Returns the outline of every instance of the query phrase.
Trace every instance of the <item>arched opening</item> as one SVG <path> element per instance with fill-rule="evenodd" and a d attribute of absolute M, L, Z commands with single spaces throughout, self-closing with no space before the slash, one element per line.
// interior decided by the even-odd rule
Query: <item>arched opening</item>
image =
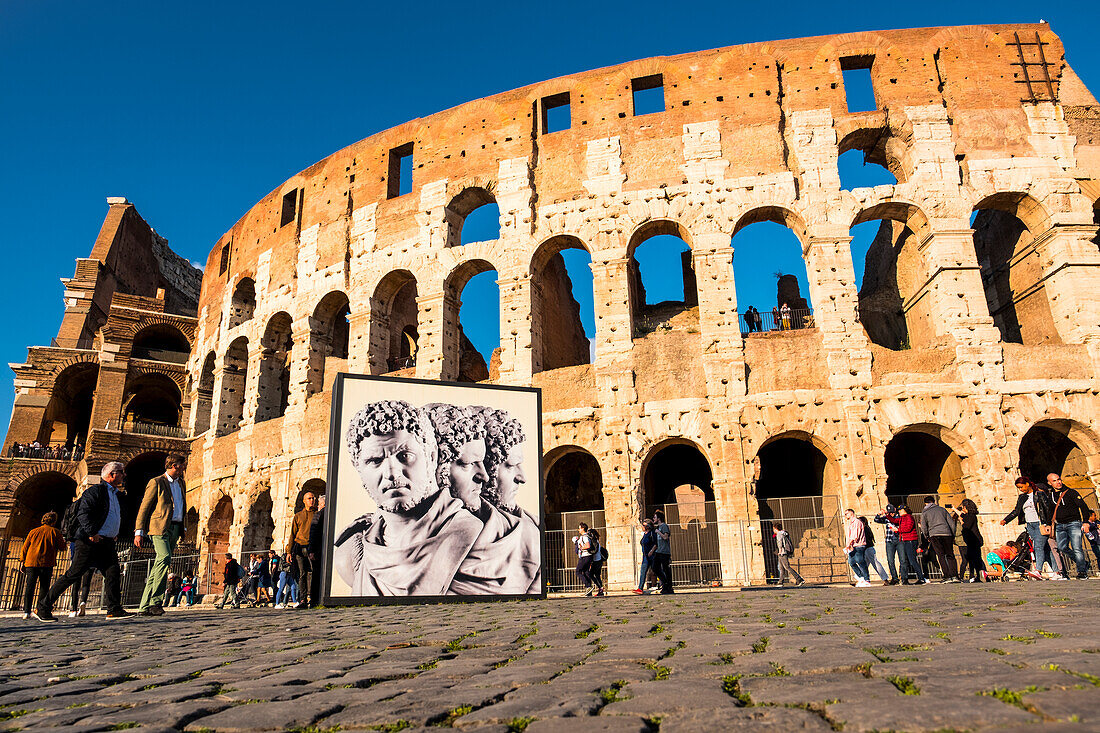
<path fill-rule="evenodd" d="M 185 528 L 184 535 L 181 541 L 189 547 L 197 551 L 199 516 L 197 508 L 192 506 L 188 509 L 185 520 Z"/>
<path fill-rule="evenodd" d="M 218 434 L 223 435 L 236 431 L 239 427 L 244 415 L 245 391 L 248 368 L 248 340 L 240 336 L 230 344 L 223 359 L 221 384 L 220 409 L 218 416 Z"/>
<path fill-rule="evenodd" d="M 125 492 L 119 494 L 121 515 L 120 538 L 132 538 L 138 510 L 151 480 L 164 473 L 167 453 L 159 451 L 151 451 L 135 457 L 126 464 Z"/>
<path fill-rule="evenodd" d="M 673 579 L 679 585 L 708 585 L 721 580 L 717 517 L 712 485 L 712 473 L 708 460 L 695 445 L 678 440 L 664 442 L 651 450 L 642 467 L 641 499 L 647 516 L 652 516 L 656 509 L 662 510 L 671 529 Z"/>
<path fill-rule="evenodd" d="M 1046 290 L 1043 256 L 1035 244 L 1035 232 L 1030 230 L 1024 220 L 1039 220 L 1038 204 L 1024 194 L 998 194 L 986 198 L 975 207 L 971 222 L 974 233 L 974 244 L 989 310 L 1004 342 L 1034 345 L 1062 343 L 1054 323 Z"/>
<path fill-rule="evenodd" d="M 85 448 L 98 379 L 99 365 L 85 362 L 68 366 L 56 377 L 37 440 L 44 446 L 63 446 L 72 449 L 78 446 Z"/>
<path fill-rule="evenodd" d="M 262 351 L 260 360 L 257 409 L 255 420 L 257 423 L 284 416 L 289 405 L 292 346 L 292 320 L 288 313 L 281 312 L 274 315 L 269 321 L 261 342 Z"/>
<path fill-rule="evenodd" d="M 457 194 L 444 211 L 448 224 L 448 247 L 459 246 L 475 242 L 497 240 L 500 236 L 500 219 L 498 206 L 490 188 L 470 187 Z"/>
<path fill-rule="evenodd" d="M 839 145 L 838 168 L 842 189 L 846 190 L 896 184 L 900 181 L 904 181 L 904 174 L 897 155 L 892 155 L 887 149 L 898 145 L 885 127 L 859 129 L 847 134 Z"/>
<path fill-rule="evenodd" d="M 216 363 L 215 353 L 211 352 L 204 362 L 200 376 L 194 403 L 195 417 L 195 436 L 209 430 L 213 408 L 214 374 Z"/>
<path fill-rule="evenodd" d="M 231 531 L 234 521 L 234 510 L 232 502 L 229 496 L 223 494 L 216 503 L 207 523 L 205 539 L 206 545 L 205 551 L 208 555 L 208 562 L 213 564 L 209 575 L 214 592 L 219 593 L 223 590 L 222 575 L 219 571 L 223 566 L 225 553 L 229 552 Z M 238 561 L 243 559 L 237 556 Z"/>
<path fill-rule="evenodd" d="M 498 274 L 491 264 L 483 260 L 471 260 L 460 264 L 445 281 L 444 323 L 455 325 L 444 330 L 444 359 L 447 365 L 446 376 L 461 382 L 479 382 L 495 378 L 499 372 L 500 342 L 499 288 L 497 284 Z"/>
<path fill-rule="evenodd" d="M 550 589 L 561 590 L 576 587 L 577 582 L 574 571 L 576 556 L 571 539 L 582 521 L 596 530 L 601 538 L 607 537 L 601 469 L 597 461 L 589 452 L 574 446 L 564 446 L 553 450 L 544 457 L 545 473 L 544 483 L 545 493 L 546 559 L 547 566 L 544 574 Z"/>
<path fill-rule="evenodd" d="M 176 327 L 166 324 L 156 324 L 147 327 L 138 332 L 133 339 L 131 354 L 134 358 L 179 364 L 186 364 L 190 354 L 190 344 L 185 336 Z"/>
<path fill-rule="evenodd" d="M 742 218 L 732 240 L 734 253 L 733 265 L 742 335 L 747 336 L 756 333 L 791 331 L 814 327 L 813 312 L 809 296 L 809 284 L 801 243 L 790 226 L 794 218 L 782 209 L 768 207 L 751 212 Z"/>
<path fill-rule="evenodd" d="M 903 350 L 930 345 L 935 342 L 936 334 L 928 297 L 920 297 L 926 276 L 918 237 L 913 228 L 923 229 L 925 222 L 922 212 L 907 204 L 891 203 L 876 206 L 861 212 L 856 218 L 850 230 L 852 236 L 851 249 L 859 299 L 859 316 L 868 337 L 875 344 L 893 350 Z"/>
<path fill-rule="evenodd" d="M 399 270 L 387 274 L 378 285 L 371 300 L 370 317 L 370 344 L 369 353 L 371 374 L 381 374 L 409 369 L 415 366 L 418 343 L 418 327 L 417 282 L 412 273 L 406 270 Z"/>
<path fill-rule="evenodd" d="M 898 433 L 886 446 L 884 459 L 887 476 L 886 494 L 889 501 L 897 505 L 905 504 L 916 514 L 923 509 L 924 497 L 929 495 L 938 496 L 940 505 L 949 504 L 957 505 L 964 497 L 964 490 L 962 458 L 941 439 L 932 433 L 914 429 Z"/>
<path fill-rule="evenodd" d="M 237 283 L 232 296 L 229 315 L 228 328 L 232 329 L 252 319 L 256 306 L 256 299 L 255 282 L 249 278 L 243 278 Z"/>
<path fill-rule="evenodd" d="M 177 384 L 168 376 L 158 373 L 143 373 L 127 380 L 122 406 L 123 428 L 127 431 L 151 433 L 158 433 L 157 428 L 178 427 L 180 423 L 182 395 Z"/>
<path fill-rule="evenodd" d="M 791 565 L 806 579 L 819 583 L 848 578 L 845 557 L 837 548 L 843 546 L 839 496 L 840 492 L 839 467 L 814 443 L 809 435 L 800 433 L 780 436 L 769 441 L 758 452 L 755 464 L 755 494 L 760 521 L 761 543 L 764 553 L 766 578 L 778 578 L 778 564 L 773 533 L 775 523 L 779 521 L 789 534 L 795 549 Z"/>
<path fill-rule="evenodd" d="M 325 495 L 326 491 L 326 484 L 325 480 L 317 478 L 312 478 L 303 483 L 296 497 L 293 510 L 295 514 L 305 507 L 303 498 L 306 493 L 312 493 L 319 498 Z"/>
<path fill-rule="evenodd" d="M 687 232 L 675 222 L 660 220 L 647 223 L 635 232 L 628 246 L 629 262 L 628 278 L 634 338 L 640 338 L 661 328 L 675 330 L 698 326 L 698 298 L 695 271 Z"/>
<path fill-rule="evenodd" d="M 75 497 L 77 485 L 72 477 L 56 471 L 42 471 L 27 478 L 15 489 L 10 516 L 5 533 L 7 537 L 21 538 L 40 525 L 42 516 L 47 512 L 52 511 L 57 512 L 59 519 Z"/>
<path fill-rule="evenodd" d="M 350 327 L 349 321 L 350 305 L 348 298 L 343 292 L 334 291 L 323 298 L 315 310 L 311 324 L 307 396 L 321 391 L 332 382 L 336 374 L 347 369 Z"/>
<path fill-rule="evenodd" d="M 275 525 L 273 517 L 273 503 L 270 490 L 265 490 L 258 494 L 250 507 L 247 520 L 242 539 L 241 557 L 245 557 L 247 552 L 265 553 L 272 548 L 273 536 Z"/>
<path fill-rule="evenodd" d="M 591 258 L 581 241 L 573 237 L 559 236 L 546 241 L 536 252 L 531 264 L 532 324 L 532 373 L 570 366 L 592 363 L 594 354 L 592 347 L 594 332 L 593 278 L 591 268 Z"/>
<path fill-rule="evenodd" d="M 1070 435 L 1074 426 L 1069 420 L 1051 420 L 1032 426 L 1022 438 L 1019 449 L 1019 467 L 1020 473 L 1036 482 L 1046 483 L 1049 473 L 1058 473 L 1066 485 L 1078 490 L 1093 509 L 1097 508 L 1095 490 L 1089 475 L 1088 457 L 1085 451 Z"/>

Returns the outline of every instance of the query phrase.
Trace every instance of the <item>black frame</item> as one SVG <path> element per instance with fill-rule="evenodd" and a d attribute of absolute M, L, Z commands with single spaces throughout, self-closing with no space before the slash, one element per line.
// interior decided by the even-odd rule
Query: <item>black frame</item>
<path fill-rule="evenodd" d="M 397 605 L 545 599 L 547 595 L 546 566 L 545 490 L 543 477 L 542 404 L 540 388 L 421 379 L 378 375 L 338 373 L 333 386 L 330 419 L 326 492 L 325 547 L 321 595 L 324 606 Z M 336 536 L 335 511 L 328 511 L 329 506 L 336 507 L 339 491 L 338 468 L 343 419 L 344 385 L 347 380 L 366 380 L 385 383 L 417 384 L 436 387 L 445 386 L 533 393 L 536 398 L 538 462 L 539 541 L 541 586 L 538 594 L 477 595 L 461 596 L 376 596 L 332 597 L 331 582 L 333 572 L 331 548 Z"/>

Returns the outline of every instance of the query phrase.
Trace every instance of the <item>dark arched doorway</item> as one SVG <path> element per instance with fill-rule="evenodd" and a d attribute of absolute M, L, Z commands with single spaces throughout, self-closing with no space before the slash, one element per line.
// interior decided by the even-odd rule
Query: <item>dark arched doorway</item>
<path fill-rule="evenodd" d="M 132 537 L 135 525 L 137 513 L 149 483 L 153 479 L 164 473 L 167 454 L 158 450 L 139 455 L 126 464 L 125 491 L 120 496 L 121 524 L 119 538 Z"/>
<path fill-rule="evenodd" d="M 584 522 L 599 532 L 601 538 L 607 538 L 604 508 L 602 474 L 598 461 L 585 450 L 572 446 L 552 450 L 544 460 L 549 466 L 544 479 L 545 499 L 545 522 L 547 530 L 546 549 L 547 566 L 544 576 L 551 590 L 563 590 L 576 587 L 574 568 L 576 558 L 571 540 L 580 522 Z"/>
<path fill-rule="evenodd" d="M 774 534 L 775 522 L 781 522 L 796 549 L 790 563 L 804 579 L 813 582 L 829 582 L 847 578 L 846 560 L 838 549 L 842 544 L 839 493 L 839 472 L 835 463 L 804 434 L 788 435 L 769 440 L 760 450 L 757 456 L 755 488 L 766 574 L 767 579 L 777 578 L 778 572 Z"/>
<path fill-rule="evenodd" d="M 1078 490 L 1092 508 L 1097 508 L 1097 499 L 1095 489 L 1090 478 L 1086 454 L 1080 445 L 1069 437 L 1070 426 L 1068 421 L 1053 421 L 1032 426 L 1023 437 L 1019 450 L 1019 465 L 1020 473 L 1036 482 L 1045 483 L 1050 472 L 1059 474 L 1066 485 Z"/>
<path fill-rule="evenodd" d="M 60 517 L 68 507 L 75 496 L 77 484 L 71 476 L 55 471 L 42 471 L 27 478 L 19 485 L 14 494 L 13 506 L 5 534 L 9 537 L 25 537 L 28 532 L 40 525 L 42 516 L 49 511 L 54 511 Z"/>
<path fill-rule="evenodd" d="M 922 510 L 925 496 L 939 496 L 939 503 L 956 505 L 964 498 L 962 462 L 960 456 L 938 437 L 921 431 L 906 431 L 895 436 L 886 447 L 884 458 L 887 475 L 886 496 L 891 503 L 907 505 L 916 514 Z"/>
<path fill-rule="evenodd" d="M 679 585 L 711 585 L 721 581 L 721 569 L 716 508 L 712 486 L 712 473 L 708 460 L 694 444 L 678 441 L 666 443 L 654 449 L 647 458 L 642 469 L 642 502 L 647 516 L 652 516 L 655 510 L 663 510 L 671 531 L 673 581 Z"/>
<path fill-rule="evenodd" d="M 265 553 L 272 548 L 275 523 L 273 517 L 273 503 L 270 490 L 265 490 L 257 496 L 249 510 L 248 517 L 242 538 L 241 553 L 242 558 L 247 558 L 247 553 Z"/>
<path fill-rule="evenodd" d="M 294 505 L 294 513 L 296 513 L 304 508 L 304 502 L 303 498 L 306 493 L 312 493 L 319 498 L 325 495 L 326 491 L 326 483 L 323 479 L 313 478 L 303 483 L 296 497 Z"/>

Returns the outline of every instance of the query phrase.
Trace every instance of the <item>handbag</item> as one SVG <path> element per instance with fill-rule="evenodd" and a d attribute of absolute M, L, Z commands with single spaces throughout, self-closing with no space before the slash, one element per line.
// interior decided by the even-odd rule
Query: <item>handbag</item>
<path fill-rule="evenodd" d="M 1053 535 L 1053 528 L 1057 510 L 1061 503 L 1065 493 L 1064 490 L 1055 505 L 1054 509 L 1052 512 L 1051 523 L 1048 525 L 1040 525 L 1040 530 L 1041 534 L 1048 537 Z"/>

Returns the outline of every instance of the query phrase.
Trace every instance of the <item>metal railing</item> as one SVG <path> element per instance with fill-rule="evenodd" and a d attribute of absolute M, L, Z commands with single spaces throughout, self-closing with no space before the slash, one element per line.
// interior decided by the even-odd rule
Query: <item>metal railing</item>
<path fill-rule="evenodd" d="M 767 311 L 738 314 L 740 327 L 743 338 L 752 333 L 775 332 L 814 328 L 815 322 L 812 309 L 792 309 L 785 313 L 778 309 Z"/>
<path fill-rule="evenodd" d="M 396 371 L 409 368 L 414 367 L 416 363 L 416 358 L 414 354 L 413 356 L 396 357 L 389 359 L 388 363 L 390 371 Z"/>
<path fill-rule="evenodd" d="M 53 460 L 79 462 L 83 457 L 84 450 L 82 446 L 69 446 L 64 443 L 55 443 L 44 445 L 25 444 L 13 443 L 7 447 L 4 455 L 8 458 L 19 459 Z"/>
<path fill-rule="evenodd" d="M 139 421 L 131 421 L 109 420 L 105 429 L 119 431 L 124 433 L 183 439 L 190 438 L 189 428 L 182 426 L 177 426 Z"/>

